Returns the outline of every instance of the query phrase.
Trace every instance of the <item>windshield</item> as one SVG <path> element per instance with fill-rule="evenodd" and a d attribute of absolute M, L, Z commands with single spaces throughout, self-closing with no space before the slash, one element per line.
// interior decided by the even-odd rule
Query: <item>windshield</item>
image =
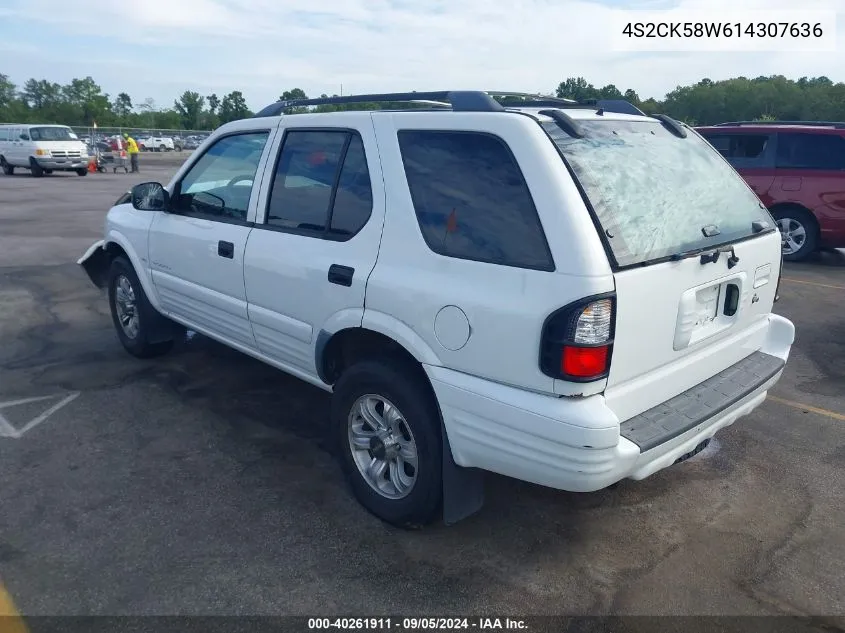
<path fill-rule="evenodd" d="M 74 134 L 70 128 L 64 127 L 35 127 L 30 129 L 30 138 L 34 141 L 64 141 L 77 140 L 78 137 Z"/>
<path fill-rule="evenodd" d="M 714 247 L 752 235 L 752 222 L 759 220 L 771 223 L 770 218 L 758 199 L 741 178 L 708 143 L 691 131 L 683 139 L 673 135 L 659 121 L 578 121 L 585 132 L 584 138 L 573 138 L 553 123 L 543 123 L 544 127 L 566 159 L 585 192 L 607 237 L 616 263 L 622 267 L 644 263 L 694 249 Z M 704 237 L 703 228 L 709 226 L 710 237 Z"/>

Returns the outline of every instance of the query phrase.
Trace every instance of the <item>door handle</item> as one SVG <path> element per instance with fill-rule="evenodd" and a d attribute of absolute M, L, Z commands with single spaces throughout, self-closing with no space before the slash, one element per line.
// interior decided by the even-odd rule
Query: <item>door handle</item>
<path fill-rule="evenodd" d="M 330 266 L 328 273 L 328 282 L 348 287 L 352 286 L 352 281 L 354 273 L 354 268 L 334 264 Z"/>
<path fill-rule="evenodd" d="M 233 259 L 234 253 L 234 247 L 233 243 L 225 241 L 218 241 L 218 247 L 217 252 L 219 256 L 226 258 Z"/>

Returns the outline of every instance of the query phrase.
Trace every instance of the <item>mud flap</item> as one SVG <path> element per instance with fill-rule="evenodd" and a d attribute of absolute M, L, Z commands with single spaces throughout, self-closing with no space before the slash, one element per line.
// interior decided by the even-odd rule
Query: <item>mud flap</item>
<path fill-rule="evenodd" d="M 444 426 L 441 421 L 441 429 L 443 452 L 442 464 L 443 508 L 443 517 L 445 525 L 452 525 L 474 514 L 480 510 L 484 502 L 484 471 L 474 468 L 465 468 L 456 464 L 453 457 L 450 443 Z"/>
<path fill-rule="evenodd" d="M 97 287 L 102 289 L 106 287 L 108 280 L 108 275 L 111 258 L 110 254 L 103 248 L 104 242 L 101 240 L 92 245 L 88 250 L 77 262 L 83 269 L 93 284 Z"/>

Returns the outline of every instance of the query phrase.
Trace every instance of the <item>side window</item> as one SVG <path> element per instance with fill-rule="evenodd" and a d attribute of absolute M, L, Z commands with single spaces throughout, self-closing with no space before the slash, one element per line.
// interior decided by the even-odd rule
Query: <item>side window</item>
<path fill-rule="evenodd" d="M 726 158 L 730 158 L 730 137 L 726 135 L 717 135 L 703 134 L 703 137 L 718 151 Z"/>
<path fill-rule="evenodd" d="M 265 131 L 239 134 L 224 137 L 215 142 L 189 170 L 181 180 L 178 195 L 174 197 L 173 207 L 176 212 L 208 216 L 212 219 L 245 221 L 250 197 L 257 168 L 269 134 Z"/>
<path fill-rule="evenodd" d="M 8 133 L 7 129 L 3 128 L 0 128 L 0 141 L 7 141 L 8 139 Z"/>
<path fill-rule="evenodd" d="M 426 242 L 433 251 L 442 255 L 510 266 L 543 270 L 554 270 L 552 258 L 530 193 L 515 159 L 504 142 L 495 136 L 481 133 L 413 130 L 402 130 L 398 135 L 407 181 L 421 231 Z"/>
<path fill-rule="evenodd" d="M 755 159 L 762 159 L 764 153 L 768 144 L 769 137 L 765 135 L 747 134 L 708 134 L 703 137 L 727 159 L 741 161 L 745 165 L 753 163 Z"/>
<path fill-rule="evenodd" d="M 362 229 L 369 219 L 373 209 L 373 199 L 370 178 L 363 143 L 360 137 L 355 134 L 350 141 L 339 179 L 333 207 L 331 214 L 330 232 L 341 237 L 354 235 Z"/>
<path fill-rule="evenodd" d="M 837 135 L 823 134 L 781 133 L 778 138 L 777 167 L 803 169 L 832 170 L 840 170 L 845 169 L 845 139 Z"/>
<path fill-rule="evenodd" d="M 339 130 L 293 130 L 287 132 L 278 162 L 268 203 L 266 225 L 312 236 L 343 240 L 354 236 L 366 223 L 371 215 L 373 203 L 370 178 L 362 140 L 357 134 Z"/>

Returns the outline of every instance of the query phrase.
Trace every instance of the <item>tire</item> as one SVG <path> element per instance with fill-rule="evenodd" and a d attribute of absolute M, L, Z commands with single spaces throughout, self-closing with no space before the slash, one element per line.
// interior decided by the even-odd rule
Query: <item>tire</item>
<path fill-rule="evenodd" d="M 150 343 L 148 339 L 148 333 L 145 329 L 145 323 L 153 320 L 156 311 L 149 303 L 142 286 L 132 266 L 124 256 L 118 256 L 113 261 L 110 268 L 108 289 L 109 303 L 112 318 L 119 340 L 128 353 L 139 358 L 150 358 L 166 354 L 173 345 L 173 341 Z M 132 310 L 128 312 L 126 303 L 118 300 L 121 293 L 132 305 Z M 127 284 L 131 292 L 126 296 Z M 130 327 L 134 315 L 134 327 Z"/>
<path fill-rule="evenodd" d="M 164 152 L 166 151 L 166 146 L 162 144 L 162 145 L 159 146 L 159 151 Z"/>
<path fill-rule="evenodd" d="M 8 176 L 13 176 L 15 167 L 6 162 L 5 158 L 0 157 L 0 167 L 2 167 L 3 173 Z"/>
<path fill-rule="evenodd" d="M 86 169 L 81 169 L 81 168 L 76 170 L 77 175 L 81 177 L 87 176 L 88 172 L 88 170 Z"/>
<path fill-rule="evenodd" d="M 357 499 L 369 512 L 388 523 L 407 529 L 420 527 L 434 521 L 441 507 L 442 489 L 442 448 L 439 411 L 434 398 L 416 373 L 403 363 L 391 360 L 373 360 L 357 363 L 346 370 L 335 385 L 332 401 L 331 426 L 333 438 L 341 464 Z M 384 413 L 388 404 L 401 414 L 391 433 L 383 432 L 380 438 L 359 414 L 358 404 L 372 402 L 376 412 Z M 381 456 L 380 477 L 374 479 L 383 488 L 380 492 L 363 473 L 377 456 Z M 370 449 L 352 450 L 353 434 L 362 441 L 369 439 Z M 416 454 L 416 468 L 412 468 L 412 461 L 401 458 Z M 393 484 L 394 477 L 398 478 L 405 491 Z"/>
<path fill-rule="evenodd" d="M 806 260 L 817 248 L 819 236 L 819 228 L 817 220 L 811 213 L 800 207 L 782 207 L 771 211 L 781 233 L 782 238 L 783 260 L 796 262 Z"/>
<path fill-rule="evenodd" d="M 30 159 L 30 170 L 32 176 L 38 178 L 43 177 L 45 171 L 37 163 L 34 159 Z"/>

